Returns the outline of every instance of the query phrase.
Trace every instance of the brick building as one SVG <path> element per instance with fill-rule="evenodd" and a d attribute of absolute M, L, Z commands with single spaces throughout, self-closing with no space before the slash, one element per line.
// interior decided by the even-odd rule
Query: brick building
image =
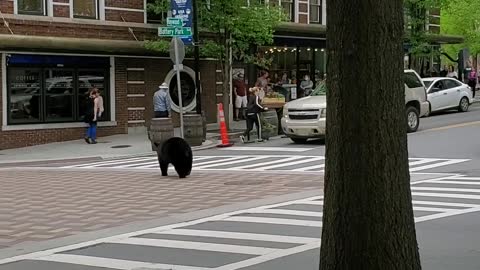
<path fill-rule="evenodd" d="M 157 36 L 157 28 L 164 20 L 167 14 L 153 15 L 146 12 L 146 4 L 152 0 L 0 0 L 0 97 L 1 111 L 0 149 L 12 148 L 66 140 L 83 138 L 85 125 L 82 121 L 84 107 L 83 100 L 86 91 L 93 86 L 99 88 L 104 96 L 106 108 L 106 119 L 99 124 L 99 135 L 124 134 L 137 127 L 148 125 L 152 115 L 152 96 L 158 85 L 164 81 L 170 84 L 173 103 L 179 102 L 176 92 L 176 79 L 169 57 L 146 50 L 143 41 Z M 290 21 L 282 24 L 276 29 L 273 46 L 257 48 L 258 52 L 272 58 L 271 75 L 274 81 L 286 75 L 289 81 L 285 87 L 295 88 L 306 73 L 312 78 L 320 78 L 326 72 L 326 0 L 265 0 L 265 4 L 284 9 Z M 216 60 L 202 59 L 200 63 L 200 73 L 202 93 L 202 106 L 208 123 L 217 122 L 216 103 L 222 100 L 220 73 Z M 194 76 L 192 59 L 185 59 L 185 69 L 181 75 L 184 104 L 187 110 L 194 110 L 196 105 Z M 245 72 L 251 84 L 255 80 L 257 69 L 237 63 L 233 72 Z M 173 110 L 178 110 L 178 106 L 173 106 Z"/>

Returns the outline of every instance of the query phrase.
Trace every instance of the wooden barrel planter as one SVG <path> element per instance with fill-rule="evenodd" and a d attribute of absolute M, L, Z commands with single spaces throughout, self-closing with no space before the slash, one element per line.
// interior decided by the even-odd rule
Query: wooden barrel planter
<path fill-rule="evenodd" d="M 192 146 L 201 146 L 204 140 L 204 126 L 203 121 L 204 123 L 202 116 L 199 114 L 185 114 L 184 117 L 184 139 Z"/>
<path fill-rule="evenodd" d="M 270 110 L 262 113 L 261 115 L 262 135 L 263 139 L 268 139 L 271 137 L 277 136 L 278 134 L 278 120 L 277 111 L 273 109 Z"/>
<path fill-rule="evenodd" d="M 158 147 L 154 144 L 161 146 L 164 142 L 170 138 L 174 137 L 174 130 L 172 120 L 171 118 L 152 118 L 150 126 L 148 130 L 148 137 L 151 142 L 152 151 L 157 151 Z"/>

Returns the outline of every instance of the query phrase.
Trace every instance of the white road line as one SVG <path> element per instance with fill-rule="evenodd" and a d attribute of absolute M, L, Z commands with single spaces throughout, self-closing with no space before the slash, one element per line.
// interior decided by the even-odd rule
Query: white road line
<path fill-rule="evenodd" d="M 211 268 L 203 268 L 190 266 L 176 265 L 161 264 L 144 262 L 124 260 L 105 258 L 89 256 L 80 255 L 60 254 L 56 254 L 45 257 L 35 259 L 37 260 L 63 263 L 72 264 L 95 267 L 111 269 L 129 270 L 138 269 L 161 269 L 184 270 L 202 270 L 213 269 Z"/>
<path fill-rule="evenodd" d="M 423 158 L 418 159 L 420 160 L 414 161 L 409 162 L 409 164 L 410 166 L 414 166 L 423 164 L 437 161 L 437 159 Z M 412 160 L 411 158 L 410 160 Z"/>
<path fill-rule="evenodd" d="M 288 215 L 299 216 L 318 217 L 323 217 L 323 212 L 305 211 L 290 210 L 284 209 L 265 209 L 263 210 L 257 210 L 250 212 L 252 213 L 273 214 Z"/>
<path fill-rule="evenodd" d="M 449 160 L 438 163 L 412 168 L 411 167 L 410 171 L 417 171 L 430 169 L 444 166 L 456 164 L 464 162 L 469 161 L 469 159 L 456 159 L 454 160 Z"/>
<path fill-rule="evenodd" d="M 81 164 L 67 166 L 61 167 L 64 168 L 91 168 L 106 165 L 117 164 L 121 164 L 133 162 L 143 161 L 156 159 L 156 157 L 140 157 L 138 158 L 120 159 L 104 161 L 100 161 L 91 163 Z"/>
<path fill-rule="evenodd" d="M 260 170 L 264 170 L 263 166 L 273 164 L 283 164 L 283 162 L 288 162 L 288 161 L 301 159 L 304 157 L 300 156 L 294 156 L 293 157 L 283 158 L 281 159 L 277 159 L 265 162 L 250 164 L 242 166 L 236 167 L 235 168 L 235 169 L 239 169 L 256 168 Z"/>
<path fill-rule="evenodd" d="M 480 200 L 480 196 L 476 195 L 469 195 L 459 194 L 439 193 L 432 193 L 416 192 L 412 192 L 413 197 L 414 196 L 431 197 L 448 198 L 467 199 Z"/>
<path fill-rule="evenodd" d="M 240 160 L 245 161 L 245 158 L 241 156 L 238 156 L 234 157 L 227 157 L 223 159 L 217 160 L 219 159 L 213 160 L 202 162 L 195 164 L 195 166 L 201 166 L 206 165 L 213 164 L 217 165 L 217 163 L 221 163 L 225 162 L 232 161 Z"/>
<path fill-rule="evenodd" d="M 158 159 L 154 160 L 156 161 L 142 163 L 132 164 L 124 166 L 120 166 L 117 168 L 126 168 L 133 167 L 141 169 L 144 169 L 158 167 L 159 165 Z M 199 161 L 210 159 L 212 158 L 208 156 L 202 156 L 200 157 L 193 157 L 193 164 L 195 167 L 196 162 Z"/>
<path fill-rule="evenodd" d="M 249 162 L 268 158 L 269 157 L 259 156 L 261 157 L 257 157 L 251 158 L 247 160 L 243 159 L 232 161 L 227 162 L 219 161 L 218 160 L 216 164 L 204 165 L 196 165 L 195 168 L 200 169 L 204 169 L 212 167 L 222 166 L 235 164 Z"/>
<path fill-rule="evenodd" d="M 317 169 L 323 169 L 325 166 L 325 164 L 318 164 L 320 165 L 316 165 L 304 167 L 291 170 L 292 171 L 296 171 L 301 172 Z"/>
<path fill-rule="evenodd" d="M 320 247 L 320 240 L 316 241 L 316 242 L 288 249 L 265 255 L 256 257 L 246 260 L 226 265 L 213 269 L 216 270 L 234 270 L 246 268 L 250 266 L 257 265 L 265 262 L 295 254 L 318 248 Z"/>
<path fill-rule="evenodd" d="M 252 152 L 257 151 L 265 151 L 284 152 L 302 152 L 309 151 L 314 149 L 316 148 L 296 148 L 276 147 L 237 147 L 233 146 L 235 147 L 224 148 L 219 150 L 238 151 L 248 151 Z"/>
<path fill-rule="evenodd" d="M 135 238 L 128 238 L 126 239 L 121 239 L 107 242 L 110 243 L 136 245 L 156 247 L 160 247 L 178 249 L 185 249 L 206 251 L 215 252 L 220 252 L 240 254 L 257 255 L 264 255 L 279 250 L 274 248 L 269 248 L 249 246 L 222 244 L 199 242 L 188 241 L 168 240 L 157 239 Z"/>
<path fill-rule="evenodd" d="M 322 206 L 324 202 L 322 201 L 302 201 L 304 202 L 297 203 L 295 204 L 300 204 L 313 205 L 317 205 Z"/>
<path fill-rule="evenodd" d="M 465 209 L 454 211 L 450 211 L 447 213 L 442 213 L 436 214 L 420 217 L 415 218 L 415 222 L 417 223 L 426 221 L 438 219 L 442 218 L 447 217 L 464 214 L 476 212 L 480 212 L 480 208 L 478 206 L 477 208 L 473 208 Z"/>
<path fill-rule="evenodd" d="M 454 188 L 450 188 L 432 187 L 411 187 L 412 190 L 425 191 L 438 191 L 455 192 L 459 192 L 476 193 L 480 193 L 480 189 L 470 189 Z"/>
<path fill-rule="evenodd" d="M 444 179 L 453 180 L 459 180 L 474 181 L 480 181 L 480 178 L 476 177 L 448 177 Z"/>
<path fill-rule="evenodd" d="M 240 222 L 261 223 L 269 224 L 288 225 L 303 226 L 314 227 L 320 227 L 322 226 L 322 222 L 318 221 L 298 220 L 292 219 L 270 218 L 255 217 L 233 216 L 235 217 L 230 217 L 223 220 L 226 221 Z"/>
<path fill-rule="evenodd" d="M 158 232 L 158 234 L 179 235 L 184 236 L 194 236 L 203 237 L 220 238 L 261 241 L 270 242 L 288 243 L 301 244 L 305 244 L 317 241 L 319 240 L 316 238 L 298 237 L 292 236 L 272 235 L 266 234 L 244 233 L 233 232 L 217 231 L 204 230 L 184 229 L 172 229 L 174 230 L 164 231 Z"/>
<path fill-rule="evenodd" d="M 476 207 L 480 207 L 480 203 L 479 205 L 473 204 L 457 203 L 447 202 L 429 201 L 418 201 L 414 200 L 413 203 L 413 205 L 431 205 L 440 206 L 463 207 L 467 208 Z"/>
<path fill-rule="evenodd" d="M 432 183 L 445 184 L 462 185 L 480 185 L 480 182 L 475 182 L 471 181 L 473 182 L 459 181 L 446 181 L 443 180 L 439 181 L 435 181 Z"/>
<path fill-rule="evenodd" d="M 117 166 L 114 167 L 116 168 L 125 168 L 140 167 L 145 165 L 149 165 L 151 166 L 155 164 L 156 166 L 160 166 L 159 165 L 158 159 L 155 160 L 147 162 L 137 163 L 123 165 Z"/>
<path fill-rule="evenodd" d="M 277 168 L 282 167 L 286 167 L 299 164 L 306 163 L 323 160 L 323 158 L 319 158 L 319 157 L 317 158 L 311 158 L 299 160 L 291 162 L 286 162 L 285 164 L 285 160 L 282 160 L 280 164 L 273 165 L 265 167 L 259 168 L 263 170 L 268 170 Z"/>
<path fill-rule="evenodd" d="M 425 207 L 421 207 L 413 206 L 413 210 L 415 211 L 419 211 L 436 212 L 445 212 L 457 210 L 459 209 L 447 209 L 443 208 Z"/>

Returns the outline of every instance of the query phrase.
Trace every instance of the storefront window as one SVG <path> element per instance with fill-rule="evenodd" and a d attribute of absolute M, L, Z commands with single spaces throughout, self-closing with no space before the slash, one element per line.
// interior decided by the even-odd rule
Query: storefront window
<path fill-rule="evenodd" d="M 102 120 L 108 121 L 110 117 L 109 106 L 108 68 L 104 66 L 108 58 L 102 64 L 103 59 L 97 58 L 77 57 L 16 55 L 7 57 L 8 67 L 7 71 L 8 115 L 8 124 L 58 123 L 63 122 L 78 122 L 83 121 L 88 93 L 93 88 L 98 88 L 104 100 L 105 112 Z M 90 64 L 94 68 L 87 68 Z"/>
<path fill-rule="evenodd" d="M 269 0 L 269 5 L 276 8 L 281 8 L 282 11 L 285 12 L 285 13 L 287 17 L 287 21 L 294 21 L 294 0 Z"/>
<path fill-rule="evenodd" d="M 192 103 L 195 99 L 195 94 L 196 92 L 195 87 L 195 83 L 193 79 L 189 74 L 185 72 L 180 73 L 181 82 L 182 104 L 184 107 Z M 177 84 L 177 75 L 174 75 L 170 82 L 169 88 L 170 90 L 169 94 L 174 104 L 179 106 L 179 102 Z"/>
<path fill-rule="evenodd" d="M 45 15 L 45 4 L 46 0 L 18 0 L 18 14 L 37 15 Z"/>
<path fill-rule="evenodd" d="M 73 0 L 73 16 L 76 18 L 80 18 L 97 19 L 97 8 L 98 10 L 97 4 L 97 0 Z"/>
<path fill-rule="evenodd" d="M 321 81 L 325 79 L 326 75 L 326 53 L 325 49 L 316 49 L 314 50 L 315 58 L 315 82 L 317 86 L 320 81 Z"/>

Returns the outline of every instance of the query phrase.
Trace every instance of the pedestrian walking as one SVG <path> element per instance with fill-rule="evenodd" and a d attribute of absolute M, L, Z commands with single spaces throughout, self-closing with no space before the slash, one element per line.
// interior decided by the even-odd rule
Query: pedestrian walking
<path fill-rule="evenodd" d="M 476 87 L 477 81 L 477 74 L 476 70 L 472 67 L 468 75 L 468 84 L 471 88 L 472 92 L 472 98 L 475 98 Z"/>
<path fill-rule="evenodd" d="M 234 121 L 239 121 L 239 118 L 241 114 L 241 110 L 247 107 L 248 102 L 247 95 L 247 86 L 244 80 L 243 81 L 243 76 L 241 73 L 238 78 L 233 81 L 233 85 L 235 92 L 235 114 Z"/>
<path fill-rule="evenodd" d="M 86 134 L 85 141 L 89 144 L 96 144 L 97 134 L 97 122 L 100 115 L 101 117 L 100 106 L 104 107 L 99 103 L 102 102 L 103 104 L 103 98 L 100 102 L 98 89 L 93 88 L 90 93 L 86 101 L 86 110 L 85 117 L 84 121 L 89 125 L 87 129 Z"/>
<path fill-rule="evenodd" d="M 165 83 L 161 83 L 163 84 L 159 86 L 159 89 L 155 92 L 153 97 L 154 113 L 155 118 L 167 118 L 171 116 L 171 107 L 168 90 L 168 85 Z"/>
<path fill-rule="evenodd" d="M 447 77 L 452 78 L 458 79 L 458 74 L 455 70 L 454 66 L 452 65 L 449 66 L 449 71 L 447 75 Z"/>
<path fill-rule="evenodd" d="M 247 128 L 243 135 L 240 138 L 244 144 L 246 141 L 250 141 L 250 133 L 253 129 L 254 124 L 256 126 L 258 139 L 259 142 L 263 141 L 262 136 L 262 130 L 260 122 L 260 113 L 269 109 L 264 107 L 260 104 L 260 98 L 259 96 L 260 92 L 260 88 L 256 87 L 252 87 L 254 88 L 249 88 L 253 95 L 249 97 L 246 113 L 246 120 Z"/>

